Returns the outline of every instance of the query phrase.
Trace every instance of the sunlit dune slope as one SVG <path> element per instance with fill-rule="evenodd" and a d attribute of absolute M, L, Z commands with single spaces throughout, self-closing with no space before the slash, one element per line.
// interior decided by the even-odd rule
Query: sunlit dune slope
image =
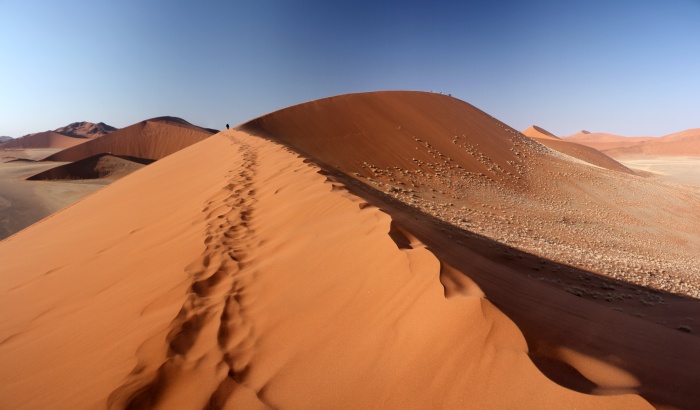
<path fill-rule="evenodd" d="M 429 407 L 520 408 L 650 408 L 638 395 L 595 397 L 567 390 L 546 379 L 528 359 L 525 342 L 517 327 L 484 298 L 478 286 L 457 272 L 458 291 L 447 298 L 439 277 L 448 267 L 387 215 L 347 192 L 342 186 L 328 182 L 315 165 L 271 142 L 232 129 L 171 155 L 0 243 L 0 323 L 0 402 L 11 408 L 259 408 L 425 408 Z"/>
<path fill-rule="evenodd" d="M 578 159 L 593 165 L 616 171 L 628 173 L 633 173 L 631 170 L 613 159 L 597 150 L 587 146 L 560 139 L 553 134 L 537 126 L 532 126 L 522 132 L 523 134 L 554 150 Z"/>
<path fill-rule="evenodd" d="M 28 135 L 15 139 L 0 144 L 0 149 L 24 149 L 47 148 L 69 148 L 90 141 L 87 139 L 67 136 L 53 131 L 47 131 Z"/>
<path fill-rule="evenodd" d="M 522 131 L 523 134 L 531 138 L 540 139 L 545 139 L 560 140 L 560 138 L 544 129 L 535 125 L 533 125 Z"/>
<path fill-rule="evenodd" d="M 97 155 L 106 153 L 116 156 L 121 156 L 152 160 L 157 160 L 213 135 L 213 131 L 195 126 L 181 119 L 173 117 L 160 117 L 141 122 L 113 132 L 75 147 L 61 151 L 46 158 L 50 161 L 73 162 Z"/>

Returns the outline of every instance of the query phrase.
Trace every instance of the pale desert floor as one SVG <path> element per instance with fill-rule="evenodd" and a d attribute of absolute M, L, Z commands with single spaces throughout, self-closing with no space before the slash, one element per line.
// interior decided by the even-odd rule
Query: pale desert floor
<path fill-rule="evenodd" d="M 700 186 L 700 157 L 657 156 L 639 156 L 635 157 L 615 158 L 628 167 L 654 173 L 658 179 L 666 181 Z"/>
<path fill-rule="evenodd" d="M 46 170 L 64 164 L 56 162 L 11 161 L 17 158 L 36 160 L 59 151 L 61 149 L 30 149 L 32 150 L 0 151 L 0 240 L 1 240 L 78 201 L 87 195 L 96 191 L 112 181 L 93 180 L 89 181 L 27 181 L 26 178 Z"/>

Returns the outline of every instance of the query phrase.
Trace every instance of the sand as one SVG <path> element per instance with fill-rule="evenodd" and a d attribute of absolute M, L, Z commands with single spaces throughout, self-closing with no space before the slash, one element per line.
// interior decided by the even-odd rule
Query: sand
<path fill-rule="evenodd" d="M 147 407 L 179 408 L 224 407 L 380 407 L 486 405 L 498 407 L 560 408 L 575 401 L 580 408 L 644 408 L 644 401 L 634 396 L 594 397 L 567 390 L 547 380 L 528 359 L 526 343 L 516 326 L 480 295 L 477 288 L 448 300 L 439 279 L 442 263 L 417 240 L 393 225 L 390 217 L 327 181 L 317 168 L 277 145 L 231 130 L 175 154 L 144 169 L 1 243 L 0 257 L 14 256 L 2 269 L 1 312 L 14 312 L 4 317 L 0 348 L 0 398 L 12 408 Z M 30 245 L 40 239 L 43 259 L 30 258 Z"/>
<path fill-rule="evenodd" d="M 386 92 L 340 96 L 291 107 L 204 139 L 127 176 L 0 243 L 0 346 L 0 402 L 10 408 L 405 408 L 651 408 L 694 408 L 700 401 L 700 343 L 696 318 L 700 316 L 696 282 L 700 197 L 696 189 L 597 166 L 546 147 L 462 101 L 432 93 Z"/>
<path fill-rule="evenodd" d="M 6 157 L 0 160 L 0 240 L 5 238 L 15 233 L 90 194 L 105 186 L 108 182 L 100 181 L 62 181 L 58 182 L 36 181 L 27 181 L 26 179 L 36 174 L 56 167 L 57 163 L 46 163 L 27 161 L 19 161 L 5 162 L 11 159 Z M 21 150 L 4 152 L 5 155 L 10 154 L 14 157 L 19 156 L 25 158 L 40 158 L 56 151 L 56 149 L 40 150 Z"/>
<path fill-rule="evenodd" d="M 666 156 L 644 155 L 637 155 L 639 156 L 623 157 L 617 159 L 631 169 L 637 169 L 652 173 L 655 178 L 666 181 L 692 185 L 700 186 L 700 157 L 686 156 Z"/>
<path fill-rule="evenodd" d="M 112 127 L 102 123 L 78 122 L 58 129 L 54 132 L 33 134 L 13 141 L 18 146 L 47 146 L 52 148 L 10 148 L 4 144 L 0 150 L 0 202 L 0 239 L 5 238 L 73 203 L 103 187 L 157 160 L 212 135 L 214 131 L 198 127 L 176 117 L 158 117 L 117 131 Z M 40 161 L 48 158 L 48 162 L 25 162 L 12 160 L 25 160 Z M 78 141 L 86 146 L 78 148 L 72 141 Z"/>
<path fill-rule="evenodd" d="M 17 138 L 0 144 L 0 149 L 22 149 L 45 148 L 69 148 L 83 143 L 89 140 L 85 138 L 79 138 L 67 136 L 53 131 L 46 131 Z"/>

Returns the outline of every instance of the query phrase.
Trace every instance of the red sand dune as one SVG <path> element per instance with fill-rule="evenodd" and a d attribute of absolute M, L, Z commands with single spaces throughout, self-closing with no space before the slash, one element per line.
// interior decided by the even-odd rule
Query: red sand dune
<path fill-rule="evenodd" d="M 632 146 L 628 146 L 612 148 L 605 151 L 610 155 L 616 157 L 634 156 L 641 155 L 676 156 L 700 156 L 700 129 L 691 129 L 650 140 L 644 141 Z"/>
<path fill-rule="evenodd" d="M 626 147 L 630 147 L 645 141 L 654 140 L 654 137 L 627 137 L 613 134 L 601 133 L 592 133 L 585 130 L 562 138 L 565 140 L 594 148 L 602 152 L 605 152 L 610 149 Z"/>
<path fill-rule="evenodd" d="M 570 209 L 597 209 L 591 198 L 603 202 L 608 188 L 631 191 L 636 200 L 642 183 L 661 207 L 680 195 L 641 178 L 588 165 L 553 152 L 470 105 L 447 96 L 413 92 L 387 92 L 341 96 L 292 107 L 256 119 L 235 130 L 225 131 L 166 157 L 0 243 L 0 402 L 11 408 L 407 408 L 592 408 L 631 409 L 652 408 L 638 393 L 656 405 L 690 408 L 700 402 L 699 337 L 623 311 L 638 304 L 649 289 L 616 280 L 618 296 L 634 293 L 635 300 L 592 300 L 596 294 L 561 289 L 571 281 L 585 291 L 613 281 L 514 249 L 445 222 L 419 208 L 423 197 L 442 207 L 442 200 L 477 200 L 496 213 L 511 196 L 528 221 L 541 219 L 525 199 L 534 196 L 537 209 L 555 206 L 558 230 L 612 222 L 601 232 L 613 242 L 619 220 L 637 222 L 622 204 L 611 217 L 562 211 L 557 200 L 565 195 Z M 700 312 L 694 300 L 662 292 L 665 304 L 647 307 L 646 316 L 675 309 L 685 316 Z M 664 244 L 664 226 L 686 234 L 673 218 L 680 211 L 668 205 L 663 226 L 652 233 Z M 414 203 L 397 196 L 411 187 Z M 696 202 L 691 191 L 682 191 L 688 202 Z M 581 235 L 572 238 L 579 244 L 589 239 Z"/>
<path fill-rule="evenodd" d="M 606 155 L 597 150 L 587 146 L 563 140 L 551 133 L 539 127 L 533 125 L 521 133 L 554 150 L 597 166 L 608 169 L 628 173 L 634 173 L 630 169 Z"/>
<path fill-rule="evenodd" d="M 0 144 L 0 149 L 24 149 L 47 148 L 68 148 L 87 142 L 88 139 L 67 136 L 53 131 L 47 131 L 28 135 L 15 139 Z"/>
<path fill-rule="evenodd" d="M 72 148 L 61 151 L 46 158 L 50 161 L 69 162 L 77 161 L 100 154 L 108 153 L 115 156 L 130 157 L 153 160 L 157 160 L 213 135 L 213 131 L 195 126 L 181 119 L 173 117 L 160 117 L 141 122 L 119 130 Z"/>
<path fill-rule="evenodd" d="M 388 92 L 337 96 L 294 106 L 250 121 L 242 128 L 266 132 L 285 142 L 291 142 L 294 147 L 318 160 L 331 164 L 346 172 L 356 172 L 365 176 L 373 175 L 372 169 L 399 165 L 410 171 L 433 172 L 428 165 L 437 161 L 448 167 L 458 166 L 472 174 L 487 174 L 499 180 L 514 180 L 519 172 L 517 166 L 522 160 L 518 147 L 531 141 L 480 110 L 462 101 L 439 94 L 412 92 Z M 451 152 L 450 158 L 440 153 Z"/>
<path fill-rule="evenodd" d="M 560 140 L 560 138 L 544 129 L 535 125 L 533 125 L 521 132 L 525 135 L 531 138 L 537 139 L 541 139 Z"/>
<path fill-rule="evenodd" d="M 24 149 L 47 148 L 69 148 L 86 142 L 90 139 L 100 137 L 117 129 L 103 123 L 96 124 L 88 122 L 76 122 L 52 131 L 29 134 L 17 139 L 11 140 L 0 144 L 0 149 Z"/>
<path fill-rule="evenodd" d="M 449 239 L 433 242 L 434 251 L 460 268 L 471 267 L 476 256 L 464 250 L 472 231 L 562 262 L 551 267 L 551 272 L 560 272 L 572 264 L 601 273 L 592 288 L 587 285 L 590 273 L 543 273 L 537 263 L 520 265 L 514 277 L 502 268 L 503 253 L 494 254 L 489 274 L 467 273 L 488 289 L 487 295 L 521 325 L 532 346 L 550 346 L 554 339 L 558 348 L 537 348 L 533 356 L 558 382 L 574 388 L 606 394 L 636 390 L 660 405 L 686 406 L 700 401 L 694 387 L 700 380 L 690 364 L 700 359 L 700 342 L 676 330 L 685 329 L 684 318 L 700 315 L 700 305 L 669 294 L 662 297 L 667 308 L 658 309 L 665 325 L 639 323 L 635 304 L 613 302 L 633 296 L 618 294 L 603 296 L 599 289 L 611 288 L 605 281 L 615 280 L 619 288 L 627 281 L 647 286 L 652 274 L 655 288 L 696 295 L 698 265 L 693 262 L 699 244 L 686 238 L 698 238 L 697 215 L 700 202 L 692 198 L 696 193 L 659 184 L 625 173 L 592 166 L 553 153 L 465 102 L 441 95 L 412 92 L 382 92 L 339 96 L 299 105 L 260 117 L 241 126 L 242 130 L 287 144 L 302 155 L 309 156 L 335 174 L 354 175 L 346 184 L 359 189 L 352 191 L 400 219 L 399 202 L 461 228 L 447 235 Z M 532 277 L 533 269 L 551 287 L 552 295 L 526 278 L 514 295 L 505 284 L 523 276 Z M 540 323 L 541 301 L 552 298 L 573 310 L 552 311 L 549 320 Z M 409 213 L 401 222 L 415 233 L 429 226 L 419 215 Z M 675 345 L 689 356 L 680 361 L 661 345 Z M 608 316 L 612 307 L 628 312 L 610 322 L 599 319 Z M 659 207 L 666 210 L 663 221 L 648 217 Z M 420 239 L 428 242 L 435 232 L 444 239 L 445 226 Z M 596 341 L 580 337 L 584 334 L 595 334 Z M 573 350 L 587 353 L 580 355 L 560 353 Z M 637 302 L 652 305 L 657 302 L 633 299 Z M 487 253 L 494 244 L 479 247 Z M 622 358 L 614 363 L 608 360 L 612 356 Z M 669 388 L 668 379 L 673 379 L 675 388 Z M 644 287 L 633 292 L 649 292 Z M 381 195 L 393 198 L 388 203 Z"/>
<path fill-rule="evenodd" d="M 516 327 L 462 277 L 463 293 L 447 300 L 440 280 L 441 262 L 416 239 L 394 226 L 388 216 L 328 182 L 316 168 L 276 144 L 232 130 L 174 154 L 0 243 L 1 282 L 0 399 L 11 408 L 155 407 L 170 408 L 356 407 L 365 408 L 445 407 L 544 408 L 650 408 L 638 396 L 593 397 L 565 389 L 546 379 L 528 359 L 526 343 Z"/>

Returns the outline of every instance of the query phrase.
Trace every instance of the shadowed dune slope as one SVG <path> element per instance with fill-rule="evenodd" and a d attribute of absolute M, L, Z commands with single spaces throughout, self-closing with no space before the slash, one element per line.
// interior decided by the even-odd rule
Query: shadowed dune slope
<path fill-rule="evenodd" d="M 554 150 L 594 165 L 611 170 L 628 173 L 634 173 L 630 169 L 597 150 L 587 146 L 568 141 L 564 141 L 553 134 L 537 126 L 532 126 L 522 132 L 523 134 Z"/>
<path fill-rule="evenodd" d="M 123 158 L 107 154 L 99 154 L 94 156 L 53 168 L 42 172 L 27 178 L 29 180 L 69 180 L 92 179 L 118 179 L 147 165 L 154 161 L 127 157 Z"/>
<path fill-rule="evenodd" d="M 28 135 L 15 139 L 0 144 L 0 149 L 25 149 L 48 148 L 68 148 L 82 144 L 90 140 L 86 138 L 80 138 L 68 136 L 52 131 L 47 131 Z"/>
<path fill-rule="evenodd" d="M 95 155 L 107 153 L 115 156 L 130 157 L 152 160 L 157 160 L 211 136 L 213 132 L 193 125 L 181 119 L 173 117 L 160 117 L 141 122 L 113 132 L 75 147 L 61 151 L 46 158 L 50 161 L 69 162 L 78 161 Z"/>
<path fill-rule="evenodd" d="M 273 142 L 231 129 L 171 155 L 0 243 L 0 323 L 0 402 L 11 408 L 319 408 L 409 408 L 445 407 L 638 409 L 651 407 L 635 395 L 596 397 L 570 391 L 546 379 L 528 359 L 525 342 L 517 327 L 493 306 L 467 277 L 459 273 L 460 291 L 447 298 L 439 277 L 448 268 L 423 244 L 385 215 L 320 174 L 318 168 Z"/>

